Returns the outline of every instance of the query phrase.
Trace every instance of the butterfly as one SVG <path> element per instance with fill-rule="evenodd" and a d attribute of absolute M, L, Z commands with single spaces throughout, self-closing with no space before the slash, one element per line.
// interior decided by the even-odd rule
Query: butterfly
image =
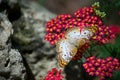
<path fill-rule="evenodd" d="M 68 29 L 65 33 L 65 38 L 59 40 L 56 44 L 56 50 L 58 53 L 58 58 L 57 56 L 60 67 L 63 67 L 67 65 L 75 55 L 80 47 L 84 45 L 85 43 L 89 41 L 89 40 L 93 35 L 96 29 L 95 27 L 95 29 L 90 27 L 86 27 L 81 30 L 83 31 L 80 31 L 80 28 L 76 27 L 75 27 Z"/>

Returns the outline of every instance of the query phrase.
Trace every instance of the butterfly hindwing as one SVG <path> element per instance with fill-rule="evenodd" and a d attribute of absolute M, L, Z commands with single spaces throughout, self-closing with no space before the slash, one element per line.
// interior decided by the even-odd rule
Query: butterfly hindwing
<path fill-rule="evenodd" d="M 65 36 L 68 40 L 69 42 L 78 47 L 79 45 L 80 40 L 81 38 L 80 29 L 77 27 L 73 27 L 75 28 L 71 28 L 66 31 Z"/>
<path fill-rule="evenodd" d="M 59 53 L 58 56 L 58 60 L 60 64 L 60 65 L 64 65 L 65 66 L 69 61 L 70 63 L 70 60 L 74 57 L 77 52 L 77 47 L 76 47 L 70 43 L 69 43 L 67 39 L 63 39 L 59 41 L 58 40 L 57 47 L 57 52 Z"/>

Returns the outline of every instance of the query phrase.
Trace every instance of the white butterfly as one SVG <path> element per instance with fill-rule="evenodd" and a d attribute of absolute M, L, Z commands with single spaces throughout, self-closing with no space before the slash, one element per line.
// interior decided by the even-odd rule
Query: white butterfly
<path fill-rule="evenodd" d="M 63 67 L 68 64 L 73 57 L 74 57 L 77 52 L 78 48 L 79 48 L 87 42 L 93 35 L 94 33 L 90 30 L 92 29 L 86 28 L 84 28 L 80 33 L 80 29 L 77 27 L 73 27 L 75 28 L 71 28 L 67 30 L 65 34 L 65 38 L 63 39 L 61 39 L 57 42 L 56 47 L 57 52 L 59 53 L 58 56 L 59 65 L 62 67 Z"/>

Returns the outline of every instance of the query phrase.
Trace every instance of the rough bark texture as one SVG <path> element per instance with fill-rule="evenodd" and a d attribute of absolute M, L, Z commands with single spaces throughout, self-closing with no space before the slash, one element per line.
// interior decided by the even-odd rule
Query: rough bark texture
<path fill-rule="evenodd" d="M 30 67 L 34 75 L 36 80 L 39 80 L 41 76 L 45 76 L 48 70 L 50 70 L 52 68 L 57 66 L 57 61 L 55 57 L 55 53 L 56 54 L 54 46 L 51 46 L 48 42 L 44 40 L 44 37 L 46 33 L 45 30 L 45 26 L 46 22 L 52 18 L 54 18 L 56 15 L 50 12 L 46 9 L 38 4 L 39 3 L 31 2 L 30 1 L 28 8 L 22 8 L 22 11 L 21 9 L 23 16 L 22 14 L 21 18 L 13 22 L 14 31 L 13 38 L 14 45 L 18 45 L 16 46 L 19 47 L 20 50 L 22 55 L 24 56 Z"/>
<path fill-rule="evenodd" d="M 52 18 L 56 16 L 56 15 L 50 12 L 38 4 L 33 2 L 28 3 L 26 4 L 25 0 L 0 0 L 0 23 L 0 80 L 34 80 L 34 76 L 36 79 L 37 80 L 39 80 L 41 76 L 44 76 L 47 72 L 49 70 L 53 67 L 56 67 L 57 61 L 55 58 L 55 51 L 54 46 L 51 47 L 48 42 L 44 41 L 45 29 L 45 23 Z M 50 61 L 50 62 L 48 61 L 49 59 Z M 19 52 L 18 50 L 19 48 Z"/>
<path fill-rule="evenodd" d="M 22 56 L 20 55 L 19 51 L 11 48 L 11 45 L 10 38 L 13 32 L 12 25 L 5 15 L 1 13 L 0 14 L 0 24 L 1 22 L 0 27 L 0 80 L 25 80 L 26 74 L 26 70 L 23 64 Z"/>

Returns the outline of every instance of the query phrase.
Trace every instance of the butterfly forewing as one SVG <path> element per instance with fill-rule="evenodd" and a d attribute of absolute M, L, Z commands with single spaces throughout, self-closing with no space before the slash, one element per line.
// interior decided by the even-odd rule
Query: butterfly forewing
<path fill-rule="evenodd" d="M 76 46 L 77 48 L 79 45 L 79 44 L 81 37 L 80 29 L 76 27 L 74 28 L 72 28 L 66 31 L 65 36 L 68 40 L 69 42 L 70 43 Z"/>
<path fill-rule="evenodd" d="M 92 32 L 86 29 L 83 29 L 81 32 L 81 38 L 90 39 L 90 37 L 94 34 Z"/>

